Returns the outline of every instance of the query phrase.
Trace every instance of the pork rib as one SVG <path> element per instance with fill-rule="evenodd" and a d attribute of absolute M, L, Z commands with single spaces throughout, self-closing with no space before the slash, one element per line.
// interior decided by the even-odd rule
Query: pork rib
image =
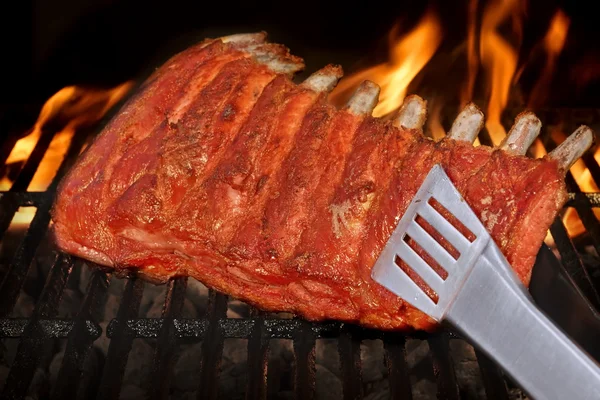
<path fill-rule="evenodd" d="M 123 273 L 134 273 L 159 284 L 177 276 L 192 276 L 210 287 L 269 311 L 292 311 L 310 320 L 335 319 L 381 329 L 433 329 L 436 323 L 370 279 L 370 269 L 419 186 L 434 163 L 441 163 L 448 175 L 483 222 L 523 282 L 528 284 L 535 256 L 555 216 L 566 200 L 563 172 L 591 145 L 591 131 L 585 126 L 549 156 L 537 160 L 522 156 L 539 131 L 539 119 L 529 114 L 520 115 L 508 138 L 497 148 L 471 145 L 482 125 L 483 115 L 475 105 L 466 106 L 447 137 L 435 143 L 421 134 L 426 115 L 426 103 L 416 95 L 407 98 L 396 119 L 386 121 L 370 116 L 378 98 L 379 88 L 371 82 L 363 82 L 345 108 L 337 109 L 328 102 L 328 94 L 342 74 L 340 67 L 329 65 L 298 85 L 290 81 L 293 74 L 303 68 L 302 60 L 289 54 L 285 47 L 266 42 L 264 33 L 208 39 L 172 57 L 148 79 L 94 141 L 63 180 L 52 212 L 56 239 L 60 249 Z"/>

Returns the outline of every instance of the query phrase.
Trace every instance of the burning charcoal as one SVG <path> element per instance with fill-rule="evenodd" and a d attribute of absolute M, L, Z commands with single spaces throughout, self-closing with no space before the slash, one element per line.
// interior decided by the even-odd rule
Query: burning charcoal
<path fill-rule="evenodd" d="M 422 380 L 414 381 L 411 378 L 413 400 L 429 400 L 437 398 L 436 396 L 437 390 L 437 386 L 434 380 L 420 379 Z"/>
<path fill-rule="evenodd" d="M 245 386 L 247 375 L 247 340 L 243 339 L 226 339 L 224 345 L 222 359 L 219 392 L 223 398 L 232 399 L 240 399 L 244 398 Z"/>
<path fill-rule="evenodd" d="M 83 365 L 83 370 L 79 384 L 79 388 L 80 392 L 85 391 L 86 388 L 94 387 L 97 382 L 100 378 L 102 374 L 102 370 L 101 369 L 104 364 L 103 359 L 104 357 L 98 348 L 93 348 L 88 352 Z M 51 386 L 54 387 L 64 358 L 64 348 L 61 352 L 56 353 L 48 369 L 49 381 Z M 85 392 L 77 398 L 86 398 Z"/>
<path fill-rule="evenodd" d="M 180 354 L 175 364 L 171 384 L 172 388 L 180 392 L 193 392 L 197 390 L 199 382 L 200 370 L 200 363 L 202 351 L 202 342 L 191 345 L 180 345 Z"/>
<path fill-rule="evenodd" d="M 161 318 L 163 312 L 165 300 L 166 290 L 162 293 L 156 293 L 156 295 L 149 304 L 149 307 L 144 311 L 140 310 L 140 315 L 149 318 Z M 182 318 L 198 318 L 197 312 L 193 304 L 190 300 L 186 298 L 182 309 Z"/>
<path fill-rule="evenodd" d="M 384 348 L 382 340 L 364 340 L 361 344 L 362 378 L 364 389 L 365 399 L 371 400 L 389 398 L 389 390 L 388 371 L 384 359 Z"/>
<path fill-rule="evenodd" d="M 32 314 L 35 307 L 35 302 L 33 298 L 22 290 L 13 309 L 11 313 L 11 317 L 16 318 L 29 318 Z"/>
<path fill-rule="evenodd" d="M 361 344 L 362 377 L 365 385 L 373 382 L 382 380 L 387 374 L 387 373 L 384 361 L 384 355 L 383 342 L 380 340 L 364 340 Z"/>
<path fill-rule="evenodd" d="M 206 308 L 208 300 L 208 289 L 201 283 L 195 279 L 189 278 L 187 283 L 186 298 L 190 300 L 194 306 L 198 311 L 199 315 L 204 315 L 206 311 Z"/>
<path fill-rule="evenodd" d="M 167 285 L 157 285 L 146 283 L 140 304 L 139 315 L 143 317 L 154 318 L 161 316 L 165 297 L 167 290 Z M 150 315 L 151 312 L 153 316 Z"/>
<path fill-rule="evenodd" d="M 147 341 L 143 339 L 135 339 L 133 341 L 131 350 L 129 354 L 123 380 L 124 385 L 128 383 L 141 387 L 146 387 L 148 378 L 150 375 L 152 367 L 152 360 L 154 347 Z"/>
<path fill-rule="evenodd" d="M 120 399 L 125 400 L 136 400 L 140 399 L 145 398 L 146 394 L 147 393 L 138 386 L 129 384 L 130 385 L 123 386 L 122 391 L 121 389 Z"/>
<path fill-rule="evenodd" d="M 406 341 L 406 360 L 407 366 L 410 372 L 410 376 L 412 387 L 413 399 L 429 399 L 436 398 L 437 387 L 433 373 L 433 365 L 430 357 L 428 344 L 425 340 L 410 339 Z"/>
<path fill-rule="evenodd" d="M 118 296 L 111 293 L 107 294 L 106 302 L 104 312 L 104 316 L 103 321 L 109 321 L 116 317 L 120 304 L 121 298 Z"/>
<path fill-rule="evenodd" d="M 76 316 L 81 306 L 83 299 L 84 295 L 80 291 L 66 288 L 63 293 L 59 308 L 58 315 L 63 318 L 72 318 Z"/>
<path fill-rule="evenodd" d="M 276 339 L 270 340 L 269 347 L 268 372 L 267 370 L 269 386 L 268 389 L 269 397 L 274 397 L 278 399 L 287 398 L 288 394 L 291 395 L 293 388 L 293 344 L 291 340 L 285 339 Z"/>
<path fill-rule="evenodd" d="M 331 339 L 319 339 L 316 341 L 315 352 L 316 376 L 316 399 L 341 398 L 342 388 L 342 384 L 340 375 L 339 352 L 338 354 L 337 340 Z"/>
<path fill-rule="evenodd" d="M 40 368 L 36 368 L 35 372 L 28 390 L 27 398 L 33 400 L 41 399 L 47 397 L 47 393 L 48 387 L 48 377 L 46 371 Z"/>
<path fill-rule="evenodd" d="M 386 400 L 390 398 L 389 379 L 383 379 L 378 381 L 377 381 L 367 385 L 367 389 L 365 391 L 365 395 L 364 400 Z"/>
<path fill-rule="evenodd" d="M 454 364 L 457 381 L 461 391 L 468 398 L 485 398 L 485 392 L 477 359 L 474 348 L 463 340 L 451 340 L 449 344 L 452 357 Z"/>
<path fill-rule="evenodd" d="M 250 308 L 247 304 L 236 299 L 232 299 L 228 302 L 227 317 L 230 318 L 248 318 L 250 315 Z"/>
<path fill-rule="evenodd" d="M 64 351 L 59 351 L 61 352 L 56 353 L 49 367 L 49 379 L 52 386 L 54 386 L 64 358 Z"/>
<path fill-rule="evenodd" d="M 0 389 L 4 386 L 4 382 L 5 383 L 9 373 L 10 369 L 9 367 L 2 365 L 0 365 Z"/>
<path fill-rule="evenodd" d="M 319 364 L 316 364 L 316 371 L 315 394 L 316 399 L 335 399 L 342 398 L 342 386 L 340 377 L 337 373 L 333 372 L 323 365 Z"/>

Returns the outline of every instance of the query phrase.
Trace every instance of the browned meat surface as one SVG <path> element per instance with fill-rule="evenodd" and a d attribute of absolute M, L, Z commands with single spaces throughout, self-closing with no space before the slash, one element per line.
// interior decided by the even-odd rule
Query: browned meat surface
<path fill-rule="evenodd" d="M 310 320 L 336 319 L 381 329 L 434 328 L 433 321 L 371 280 L 370 270 L 400 217 L 431 167 L 439 162 L 481 219 L 521 279 L 527 285 L 535 257 L 550 225 L 567 196 L 558 163 L 550 158 L 534 159 L 446 138 L 437 143 L 422 136 L 420 130 L 399 128 L 385 121 L 347 109 L 338 110 L 327 102 L 327 91 L 319 89 L 318 79 L 298 85 L 290 81 L 290 74 L 301 67 L 301 60 L 289 55 L 283 46 L 263 43 L 259 36 L 254 40 L 207 40 L 177 55 L 155 72 L 88 148 L 62 182 L 52 214 L 57 244 L 65 251 L 114 269 L 132 271 L 155 282 L 164 282 L 175 276 L 190 276 L 213 288 L 267 310 L 294 312 Z M 341 76 L 339 68 L 328 66 L 323 73 L 329 76 Z"/>

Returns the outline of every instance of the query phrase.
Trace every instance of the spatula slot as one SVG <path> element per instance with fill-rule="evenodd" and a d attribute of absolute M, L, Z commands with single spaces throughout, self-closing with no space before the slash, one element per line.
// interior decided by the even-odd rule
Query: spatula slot
<path fill-rule="evenodd" d="M 394 262 L 430 299 L 437 305 L 439 298 L 438 294 L 424 281 L 420 275 L 407 264 L 398 256 L 396 256 Z"/>
<path fill-rule="evenodd" d="M 471 243 L 475 241 L 476 235 L 471 231 L 462 223 L 445 207 L 437 200 L 433 197 L 429 197 L 428 204 L 432 207 L 446 219 L 451 224 Z"/>
<path fill-rule="evenodd" d="M 458 260 L 460 256 L 460 252 L 437 230 L 425 219 L 420 215 L 417 214 L 415 221 L 424 230 L 451 255 L 454 260 Z M 445 276 L 440 275 L 445 279 L 447 276 L 447 272 L 445 271 Z"/>

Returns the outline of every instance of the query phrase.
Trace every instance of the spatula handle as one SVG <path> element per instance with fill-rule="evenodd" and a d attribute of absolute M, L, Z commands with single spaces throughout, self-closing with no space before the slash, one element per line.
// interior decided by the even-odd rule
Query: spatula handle
<path fill-rule="evenodd" d="M 494 360 L 531 396 L 536 399 L 600 399 L 600 366 L 592 359 L 543 313 L 535 304 L 525 288 L 520 282 L 495 244 L 491 240 L 459 292 L 447 309 L 446 319 L 458 329 L 485 353 Z"/>

